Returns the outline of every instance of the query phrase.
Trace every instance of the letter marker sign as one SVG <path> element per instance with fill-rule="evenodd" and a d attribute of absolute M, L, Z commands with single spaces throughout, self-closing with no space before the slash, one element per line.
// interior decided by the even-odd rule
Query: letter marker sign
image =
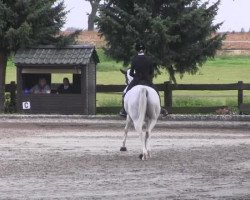
<path fill-rule="evenodd" d="M 30 110 L 31 108 L 31 103 L 29 102 L 23 102 L 22 104 L 23 110 Z"/>

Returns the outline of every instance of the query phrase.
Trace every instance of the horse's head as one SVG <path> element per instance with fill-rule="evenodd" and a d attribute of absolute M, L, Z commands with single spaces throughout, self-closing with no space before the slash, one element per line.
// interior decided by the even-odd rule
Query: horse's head
<path fill-rule="evenodd" d="M 126 84 L 129 85 L 133 79 L 132 75 L 131 77 L 130 74 L 130 69 L 124 70 L 125 69 L 120 69 L 121 73 L 125 75 Z"/>

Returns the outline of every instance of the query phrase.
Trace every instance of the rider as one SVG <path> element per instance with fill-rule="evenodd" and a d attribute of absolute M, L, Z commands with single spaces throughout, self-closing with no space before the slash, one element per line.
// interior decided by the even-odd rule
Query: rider
<path fill-rule="evenodd" d="M 129 75 L 134 78 L 133 79 L 129 85 L 127 89 L 127 92 L 135 86 L 139 84 L 151 86 L 153 86 L 152 81 L 154 73 L 154 69 L 153 65 L 152 60 L 145 55 L 145 47 L 143 44 L 139 43 L 137 44 L 136 45 L 136 51 L 139 53 L 132 59 L 131 70 L 130 68 L 130 73 Z"/>
<path fill-rule="evenodd" d="M 130 73 L 129 75 L 133 77 L 133 79 L 129 85 L 128 86 L 126 91 L 127 92 L 135 86 L 140 84 L 143 85 L 145 85 L 154 88 L 159 95 L 159 93 L 157 89 L 152 82 L 154 73 L 154 67 L 153 63 L 151 59 L 145 55 L 145 46 L 141 43 L 137 43 L 139 44 L 136 44 L 135 48 L 138 53 L 137 54 L 132 60 L 131 68 Z M 122 116 L 126 116 L 126 112 L 123 105 L 123 107 L 124 108 L 120 111 L 120 115 Z M 167 111 L 166 110 L 162 108 L 161 113 L 162 114 L 165 116 L 167 115 Z M 126 94 L 126 93 L 123 95 L 123 100 L 124 98 L 124 97 Z M 123 101 L 123 103 L 124 105 L 124 99 Z"/>

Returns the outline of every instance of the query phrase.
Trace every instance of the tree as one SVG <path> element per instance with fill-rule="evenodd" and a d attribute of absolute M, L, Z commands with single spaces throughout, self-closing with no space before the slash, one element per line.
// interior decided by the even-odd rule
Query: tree
<path fill-rule="evenodd" d="M 243 28 L 242 27 L 240 32 L 242 33 L 245 33 L 245 29 Z"/>
<path fill-rule="evenodd" d="M 69 12 L 65 11 L 64 1 L 57 2 L 57 0 L 1 0 L 0 3 L 0 112 L 3 112 L 4 108 L 5 81 L 6 67 L 9 56 L 19 48 L 23 48 L 29 46 L 36 46 L 40 44 L 50 44 L 63 45 L 74 42 L 75 35 L 78 35 L 79 31 L 66 36 L 60 35 L 60 30 L 65 23 L 65 16 Z"/>
<path fill-rule="evenodd" d="M 94 29 L 94 25 L 96 16 L 101 0 L 88 0 L 86 1 L 90 2 L 92 10 L 91 11 L 88 15 L 88 31 L 93 31 Z"/>
<path fill-rule="evenodd" d="M 212 24 L 217 13 L 220 0 L 211 5 L 208 1 L 204 3 L 200 0 L 125 0 L 109 0 L 100 7 L 100 16 L 96 19 L 100 34 L 107 40 L 106 54 L 107 53 L 118 61 L 123 61 L 126 67 L 135 53 L 134 46 L 137 41 L 143 42 L 146 46 L 147 52 L 153 59 L 157 67 L 162 67 L 168 71 L 171 79 L 175 82 L 175 74 L 178 73 L 182 76 L 185 72 L 193 74 L 197 72 L 199 67 L 209 58 L 214 56 L 216 52 L 221 46 L 225 35 L 221 34 L 215 34 L 222 24 Z"/>

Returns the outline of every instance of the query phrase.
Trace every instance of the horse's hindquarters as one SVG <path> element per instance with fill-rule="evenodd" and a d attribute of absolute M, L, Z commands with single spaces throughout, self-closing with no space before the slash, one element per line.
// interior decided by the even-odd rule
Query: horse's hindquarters
<path fill-rule="evenodd" d="M 151 94 L 147 96 L 147 116 L 151 116 L 149 117 L 154 118 L 158 119 L 160 112 L 161 107 L 160 106 L 160 101 L 159 96 L 155 90 L 151 88 L 148 89 L 148 94 Z"/>
<path fill-rule="evenodd" d="M 129 115 L 133 121 L 137 119 L 138 118 L 140 114 L 139 112 L 140 104 L 140 94 L 141 90 L 146 89 L 146 96 L 145 96 L 147 104 L 146 107 L 146 112 L 147 118 L 159 119 L 158 118 L 158 117 L 160 113 L 160 101 L 159 96 L 155 90 L 150 87 L 146 86 L 139 85 L 134 87 L 129 91 L 128 91 L 124 99 L 124 106 L 126 111 Z"/>

